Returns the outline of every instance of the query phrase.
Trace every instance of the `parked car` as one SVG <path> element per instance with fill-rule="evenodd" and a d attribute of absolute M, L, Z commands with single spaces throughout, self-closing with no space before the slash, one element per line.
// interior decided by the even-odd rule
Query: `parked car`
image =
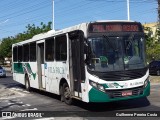
<path fill-rule="evenodd" d="M 149 65 L 149 73 L 152 75 L 156 75 L 160 76 L 160 61 L 152 61 Z"/>
<path fill-rule="evenodd" d="M 6 77 L 6 72 L 4 68 L 0 66 L 0 77 Z"/>

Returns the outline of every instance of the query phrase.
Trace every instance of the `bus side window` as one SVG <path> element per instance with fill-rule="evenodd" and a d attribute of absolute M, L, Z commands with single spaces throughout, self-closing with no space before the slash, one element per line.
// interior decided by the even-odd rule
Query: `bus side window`
<path fill-rule="evenodd" d="M 30 61 L 36 61 L 36 43 L 34 42 L 35 43 L 31 43 L 30 46 Z"/>
<path fill-rule="evenodd" d="M 22 62 L 22 46 L 18 46 L 18 62 Z"/>
<path fill-rule="evenodd" d="M 56 52 L 55 50 L 56 56 L 56 60 L 59 61 L 66 61 L 67 59 L 67 40 L 66 35 L 62 35 L 64 36 L 56 37 L 55 41 L 56 39 Z"/>
<path fill-rule="evenodd" d="M 46 39 L 45 44 L 45 50 L 46 48 L 45 53 L 45 60 L 48 61 L 53 61 L 54 59 L 54 38 L 48 38 L 50 39 Z"/>
<path fill-rule="evenodd" d="M 17 52 L 17 47 L 13 47 L 13 62 L 17 62 L 18 52 L 17 54 L 18 50 Z"/>
<path fill-rule="evenodd" d="M 24 62 L 28 62 L 29 60 L 29 44 L 25 44 L 24 46 L 23 44 L 23 60 Z"/>

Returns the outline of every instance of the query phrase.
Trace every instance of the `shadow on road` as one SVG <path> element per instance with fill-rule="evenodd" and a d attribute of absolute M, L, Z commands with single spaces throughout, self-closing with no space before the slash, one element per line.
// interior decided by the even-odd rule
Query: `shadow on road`
<path fill-rule="evenodd" d="M 74 104 L 71 106 L 76 106 L 86 110 L 88 111 L 97 112 L 113 111 L 116 110 L 122 110 L 134 108 L 139 108 L 149 106 L 150 104 L 149 100 L 146 98 L 138 98 L 140 99 L 136 99 L 128 100 L 120 101 L 105 103 L 86 103 L 78 100 L 74 100 Z M 50 93 L 42 91 L 36 89 L 32 89 L 32 92 L 36 92 L 36 93 L 50 97 L 54 99 L 60 100 L 60 96 Z"/>
<path fill-rule="evenodd" d="M 24 104 L 20 103 L 16 103 L 18 102 L 12 100 L 8 100 L 8 103 L 12 103 L 9 105 L 3 105 L 0 107 L 0 111 L 5 111 L 3 110 L 8 109 L 12 106 L 20 106 L 20 107 Z"/>
<path fill-rule="evenodd" d="M 129 100 L 113 102 L 105 103 L 86 103 L 76 100 L 74 100 L 74 104 L 71 106 L 76 106 L 82 108 L 83 110 L 95 112 L 103 112 L 107 111 L 122 110 L 135 108 L 139 108 L 149 106 L 150 104 L 149 100 L 146 98 L 141 98 L 137 99 Z M 6 78 L 10 78 L 9 79 L 3 78 L 3 80 L 0 79 L 0 84 L 4 85 L 5 86 L 7 87 L 5 88 L 19 87 L 23 89 L 25 89 L 25 87 L 17 82 L 13 81 L 11 76 L 11 79 L 10 76 Z M 55 99 L 60 100 L 60 96 L 50 93 L 35 89 L 31 89 L 31 94 L 37 93 L 42 95 L 46 95 L 44 96 L 49 97 Z"/>
<path fill-rule="evenodd" d="M 141 99 L 136 99 L 130 100 L 120 101 L 105 103 L 84 103 L 80 101 L 77 101 L 75 104 L 75 105 L 83 108 L 89 111 L 102 112 L 109 111 L 118 110 L 122 110 L 134 108 L 139 108 L 149 106 L 150 104 L 149 100 L 146 98 L 139 98 Z"/>

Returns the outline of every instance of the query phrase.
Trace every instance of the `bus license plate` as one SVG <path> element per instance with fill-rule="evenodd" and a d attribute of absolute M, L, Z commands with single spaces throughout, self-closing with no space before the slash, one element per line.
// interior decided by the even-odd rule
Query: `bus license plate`
<path fill-rule="evenodd" d="M 131 96 L 132 95 L 132 91 L 123 91 L 122 94 L 122 96 Z"/>

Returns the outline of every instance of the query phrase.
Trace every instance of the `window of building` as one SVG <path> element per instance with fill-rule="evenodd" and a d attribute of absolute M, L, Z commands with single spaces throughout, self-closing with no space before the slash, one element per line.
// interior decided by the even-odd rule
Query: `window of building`
<path fill-rule="evenodd" d="M 46 40 L 45 43 L 45 57 L 46 61 L 53 61 L 54 59 L 54 38 L 50 38 Z"/>
<path fill-rule="evenodd" d="M 67 40 L 66 35 L 62 35 L 64 36 L 60 36 L 55 38 L 56 42 L 56 60 L 59 61 L 66 61 L 67 59 Z"/>

